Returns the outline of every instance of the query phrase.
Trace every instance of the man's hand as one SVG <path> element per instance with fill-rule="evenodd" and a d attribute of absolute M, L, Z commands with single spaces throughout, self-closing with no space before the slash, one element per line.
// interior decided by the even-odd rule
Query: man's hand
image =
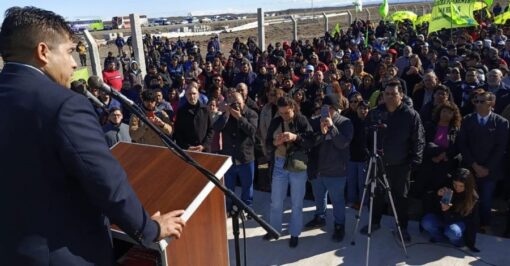
<path fill-rule="evenodd" d="M 242 115 L 241 116 L 241 111 L 239 110 L 237 110 L 229 106 L 228 108 L 230 113 L 235 119 L 239 119 Z"/>
<path fill-rule="evenodd" d="M 473 163 L 472 167 L 475 172 L 475 176 L 478 177 L 482 178 L 488 176 L 489 174 L 489 170 L 485 167 L 482 166 L 475 162 L 476 163 Z"/>
<path fill-rule="evenodd" d="M 160 240 L 164 238 L 173 236 L 179 239 L 182 233 L 183 228 L 185 224 L 184 220 L 180 217 L 184 212 L 184 210 L 177 210 L 161 215 L 160 211 L 157 211 L 151 218 L 159 224 L 160 228 L 160 234 L 157 240 Z"/>
<path fill-rule="evenodd" d="M 324 134 L 324 135 L 328 133 L 330 127 L 333 126 L 333 123 L 331 118 L 329 117 L 325 117 L 327 118 L 321 119 L 321 121 L 320 126 L 322 134 Z"/>
<path fill-rule="evenodd" d="M 149 120 L 157 126 L 159 127 L 163 127 L 165 124 L 159 117 L 155 116 L 153 117 L 149 117 Z"/>
<path fill-rule="evenodd" d="M 293 133 L 289 132 L 285 132 L 281 134 L 282 141 L 285 142 L 292 142 L 296 140 L 297 139 L 297 135 Z"/>
<path fill-rule="evenodd" d="M 190 151 L 196 151 L 200 152 L 204 150 L 204 147 L 201 145 L 197 145 L 199 146 L 191 146 L 187 149 Z"/>

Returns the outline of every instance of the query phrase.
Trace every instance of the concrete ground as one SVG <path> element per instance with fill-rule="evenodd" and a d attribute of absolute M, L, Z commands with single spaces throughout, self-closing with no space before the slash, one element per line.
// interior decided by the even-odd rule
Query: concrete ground
<path fill-rule="evenodd" d="M 365 265 L 367 241 L 367 237 L 353 232 L 356 221 L 354 210 L 347 208 L 346 213 L 346 235 L 343 242 L 337 243 L 330 240 L 333 231 L 331 206 L 328 206 L 328 213 L 327 224 L 325 228 L 305 231 L 301 234 L 298 247 L 293 249 L 288 246 L 289 235 L 285 228 L 281 238 L 269 242 L 262 239 L 265 232 L 254 220 L 246 221 L 246 235 L 247 265 L 311 265 L 315 266 L 338 265 Z M 478 234 L 477 239 L 477 246 L 482 252 L 473 254 L 467 248 L 459 249 L 445 243 L 435 244 L 428 242 L 429 237 L 424 233 L 419 232 L 417 222 L 411 221 L 408 228 L 413 241 L 407 245 L 407 258 L 394 232 L 395 224 L 393 217 L 385 216 L 382 221 L 382 227 L 372 235 L 369 260 L 369 265 L 446 265 L 450 266 L 463 265 L 494 265 L 505 266 L 510 265 L 510 256 L 505 252 L 510 252 L 510 239 Z M 254 197 L 255 211 L 268 221 L 270 198 L 270 193 L 256 191 Z M 229 245 L 230 265 L 236 265 L 231 219 L 227 219 Z M 304 223 L 313 218 L 314 210 L 313 201 L 305 200 L 304 207 Z M 285 206 L 284 223 L 288 222 L 290 217 L 290 199 L 286 198 Z M 367 223 L 367 216 L 368 210 L 364 209 L 360 224 L 360 228 Z M 244 253 L 243 248 L 242 229 L 241 230 L 241 257 Z M 356 245 L 350 245 L 354 235 Z"/>

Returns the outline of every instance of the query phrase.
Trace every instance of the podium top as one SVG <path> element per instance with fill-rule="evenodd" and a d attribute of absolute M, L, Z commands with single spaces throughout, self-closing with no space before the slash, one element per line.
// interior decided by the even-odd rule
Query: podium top
<path fill-rule="evenodd" d="M 208 180 L 205 176 L 193 167 L 188 164 L 165 147 L 140 144 L 118 142 L 112 149 L 112 153 L 121 164 L 127 173 L 129 181 L 135 192 L 139 198 L 147 212 L 151 215 L 158 211 L 165 213 L 173 210 L 184 209 L 185 211 L 182 217 L 186 222 L 214 187 L 214 184 Z M 186 152 L 201 165 L 213 173 L 220 180 L 232 164 L 232 161 L 229 156 L 196 152 Z"/>

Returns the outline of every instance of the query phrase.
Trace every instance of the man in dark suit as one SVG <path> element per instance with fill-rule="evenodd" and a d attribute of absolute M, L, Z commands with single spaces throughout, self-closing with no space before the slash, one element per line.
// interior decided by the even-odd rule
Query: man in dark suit
<path fill-rule="evenodd" d="M 495 95 L 489 91 L 476 96 L 475 103 L 476 112 L 465 116 L 459 133 L 458 142 L 458 146 L 462 155 L 463 164 L 473 170 L 477 181 L 477 187 L 480 198 L 480 224 L 482 229 L 487 229 L 490 225 L 492 199 L 497 180 L 504 178 L 504 164 L 503 160 L 507 146 L 509 130 L 509 124 L 507 120 L 492 111 L 495 101 Z"/>
<path fill-rule="evenodd" d="M 171 236 L 180 237 L 184 223 L 180 217 L 182 210 L 162 215 L 158 213 L 151 217 L 144 209 L 127 181 L 126 174 L 110 152 L 91 104 L 83 97 L 68 90 L 73 72 L 77 65 L 72 56 L 75 46 L 73 32 L 62 17 L 52 12 L 32 7 L 7 9 L 0 33 L 0 53 L 6 63 L 0 75 L 0 120 L 3 125 L 0 129 L 0 165 L 2 180 L 0 188 L 0 210 L 3 216 L 0 222 L 0 262 L 5 265 L 114 265 L 110 222 L 115 223 L 140 244 L 146 247 L 161 238 Z"/>

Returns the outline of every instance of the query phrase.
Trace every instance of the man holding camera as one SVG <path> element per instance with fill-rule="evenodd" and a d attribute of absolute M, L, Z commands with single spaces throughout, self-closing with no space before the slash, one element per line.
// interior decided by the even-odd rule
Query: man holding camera
<path fill-rule="evenodd" d="M 225 174 L 225 182 L 227 187 L 231 190 L 235 191 L 236 180 L 239 175 L 242 188 L 241 198 L 249 207 L 252 203 L 253 197 L 253 183 L 255 167 L 254 163 L 255 157 L 254 151 L 255 137 L 257 129 L 258 116 L 256 112 L 245 106 L 244 99 L 242 95 L 238 92 L 233 92 L 228 100 L 229 104 L 224 104 L 221 108 L 223 115 L 219 117 L 213 126 L 214 130 L 222 133 L 223 148 L 221 153 L 232 157 L 233 165 Z M 227 197 L 227 211 L 229 214 L 232 210 L 232 201 Z"/>
<path fill-rule="evenodd" d="M 402 235 L 405 242 L 410 242 L 411 238 L 407 230 L 408 218 L 408 201 L 407 197 L 410 187 L 410 176 L 412 168 L 420 164 L 422 160 L 425 141 L 423 128 L 419 114 L 414 109 L 403 103 L 404 92 L 399 81 L 390 81 L 385 87 L 383 94 L 384 100 L 384 104 L 380 105 L 369 113 L 369 123 L 374 125 L 379 124 L 378 128 L 383 128 L 378 135 L 378 145 L 377 149 L 381 156 L 384 165 L 382 170 L 386 172 L 388 181 L 394 201 L 395 207 L 398 217 L 399 224 L 402 230 Z M 384 208 L 384 199 L 381 194 L 382 192 L 378 189 L 375 196 L 373 209 L 372 232 L 380 228 L 380 222 Z M 368 234 L 368 225 L 361 229 L 362 234 Z"/>
<path fill-rule="evenodd" d="M 304 227 L 311 228 L 324 226 L 328 193 L 333 206 L 333 213 L 335 225 L 332 240 L 339 242 L 343 240 L 345 233 L 345 210 L 344 189 L 346 181 L 347 171 L 347 164 L 349 160 L 349 145 L 353 136 L 353 127 L 351 121 L 340 114 L 340 99 L 335 95 L 327 95 L 323 101 L 323 105 L 321 109 L 321 116 L 312 120 L 311 124 L 316 136 L 314 147 L 309 155 L 308 174 L 310 180 L 311 180 L 316 207 L 315 215 L 314 219 L 307 223 Z"/>

